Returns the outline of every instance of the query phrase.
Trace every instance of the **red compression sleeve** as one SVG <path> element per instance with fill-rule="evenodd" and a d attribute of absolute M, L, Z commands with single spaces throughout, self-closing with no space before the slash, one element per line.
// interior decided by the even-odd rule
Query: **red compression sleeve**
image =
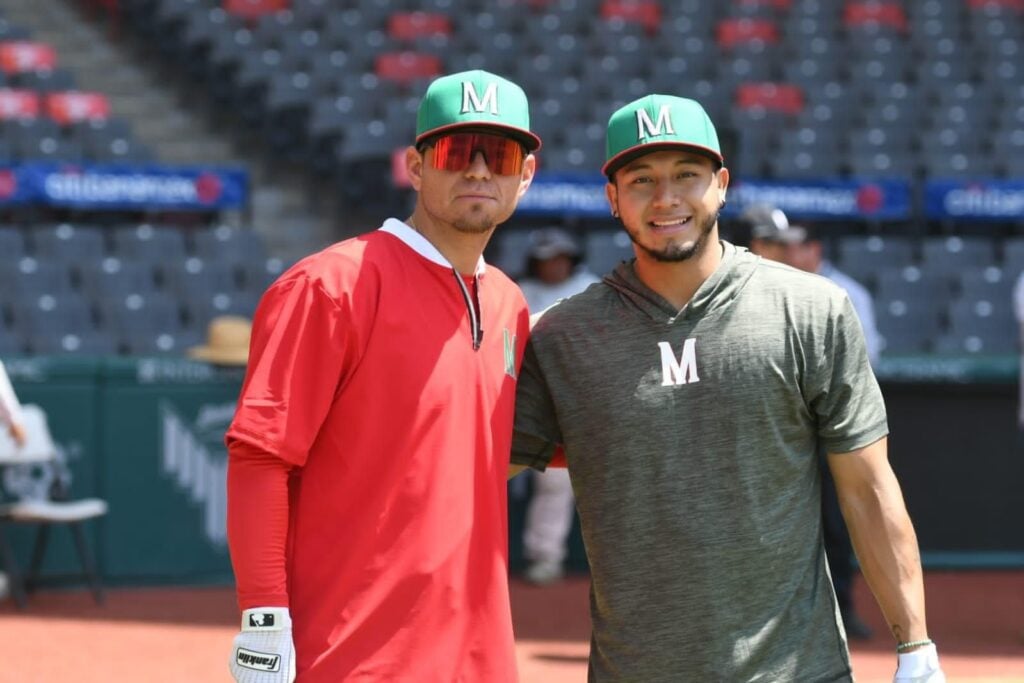
<path fill-rule="evenodd" d="M 286 563 L 286 550 L 289 521 L 289 503 L 288 480 L 292 466 L 271 453 L 233 438 L 228 445 L 227 508 L 227 528 L 229 548 L 236 581 L 236 593 L 240 609 L 270 606 L 288 606 Z"/>

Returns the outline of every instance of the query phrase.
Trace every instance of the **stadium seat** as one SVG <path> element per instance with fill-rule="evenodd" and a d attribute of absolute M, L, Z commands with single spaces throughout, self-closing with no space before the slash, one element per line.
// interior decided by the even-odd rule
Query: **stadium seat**
<path fill-rule="evenodd" d="M 634 23 L 643 27 L 649 35 L 656 34 L 662 20 L 662 5 L 655 0 L 603 0 L 600 9 L 600 16 L 606 22 L 617 20 L 627 23 Z"/>
<path fill-rule="evenodd" d="M 7 74 L 21 74 L 52 71 L 57 67 L 58 56 L 54 47 L 46 43 L 32 40 L 5 40 L 0 45 L 0 68 Z"/>
<path fill-rule="evenodd" d="M 26 256 L 15 262 L 0 262 L 0 291 L 19 298 L 36 297 L 45 294 L 60 296 L 73 290 L 72 272 L 67 263 L 42 261 L 35 258 Z"/>
<path fill-rule="evenodd" d="M 147 262 L 124 260 L 110 255 L 96 260 L 81 260 L 77 266 L 83 292 L 97 302 L 126 296 L 133 293 L 148 295 L 156 291 L 155 276 L 153 265 Z"/>
<path fill-rule="evenodd" d="M 895 29 L 901 31 L 905 29 L 907 25 L 906 15 L 902 6 L 896 4 L 876 2 L 847 2 L 844 7 L 843 22 L 849 28 L 878 25 Z"/>
<path fill-rule="evenodd" d="M 20 329 L 34 338 L 48 337 L 57 338 L 70 334 L 87 333 L 97 329 L 90 304 L 81 294 L 67 292 L 60 294 L 43 294 L 22 299 L 13 303 L 12 311 Z"/>
<path fill-rule="evenodd" d="M 276 279 L 282 275 L 291 264 L 277 257 L 272 257 L 259 260 L 254 259 L 245 261 L 240 267 L 242 289 L 255 294 L 262 294 Z"/>
<path fill-rule="evenodd" d="M 153 264 L 165 264 L 184 259 L 186 252 L 184 236 L 179 229 L 164 227 L 158 227 L 148 224 L 143 224 L 136 226 L 118 228 L 113 231 L 114 254 L 124 259 L 136 259 Z"/>
<path fill-rule="evenodd" d="M 442 61 L 435 55 L 410 52 L 382 53 L 376 58 L 374 71 L 380 78 L 402 84 L 418 79 L 435 77 L 442 73 Z"/>
<path fill-rule="evenodd" d="M 59 334 L 45 333 L 36 335 L 30 334 L 27 339 L 29 352 L 36 355 L 112 356 L 120 353 L 120 347 L 116 338 L 109 332 L 102 330 L 75 330 Z"/>
<path fill-rule="evenodd" d="M 121 337 L 121 348 L 126 355 L 133 356 L 160 356 L 164 355 L 178 357 L 185 355 L 189 348 L 201 345 L 205 339 L 198 330 L 185 329 L 158 331 L 145 328 L 141 329 L 130 328 Z"/>
<path fill-rule="evenodd" d="M 923 305 L 941 306 L 952 293 L 953 273 L 942 270 L 925 270 L 913 265 L 899 268 L 888 267 L 878 269 L 875 276 L 875 295 L 880 301 L 899 300 L 907 302 L 917 302 Z"/>
<path fill-rule="evenodd" d="M 80 145 L 73 141 L 65 139 L 57 135 L 44 134 L 37 137 L 27 134 L 17 139 L 15 146 L 15 153 L 21 161 L 32 162 L 42 162 L 61 161 L 65 162 L 80 161 L 84 158 L 83 151 Z"/>
<path fill-rule="evenodd" d="M 218 293 L 230 294 L 238 290 L 234 265 L 226 260 L 215 260 L 209 261 L 193 256 L 184 260 L 167 265 L 162 269 L 164 289 L 176 296 L 182 302 L 208 297 Z"/>
<path fill-rule="evenodd" d="M 22 231 L 18 228 L 14 226 L 4 225 L 0 225 L 0 262 L 10 263 L 18 261 L 26 255 L 26 248 L 25 239 Z"/>
<path fill-rule="evenodd" d="M 30 233 L 36 258 L 59 261 L 71 265 L 82 262 L 101 260 L 107 251 L 103 232 L 96 227 L 79 226 L 69 223 L 63 223 L 53 226 L 35 226 Z"/>
<path fill-rule="evenodd" d="M 993 355 L 1008 355 L 1016 352 L 1015 339 L 999 334 L 993 334 L 985 330 L 970 330 L 944 333 L 937 337 L 933 346 L 933 352 L 940 355 L 947 354 L 961 356 L 966 354 L 971 355 L 984 354 Z"/>
<path fill-rule="evenodd" d="M 770 44 L 778 43 L 779 37 L 779 32 L 777 24 L 770 20 L 728 19 L 720 21 L 716 29 L 716 40 L 718 45 L 725 49 L 729 49 L 744 42 L 758 41 Z"/>
<path fill-rule="evenodd" d="M 288 4 L 288 0 L 224 0 L 223 6 L 225 10 L 234 15 L 244 19 L 251 20 L 257 19 L 267 15 L 276 13 L 287 8 Z"/>
<path fill-rule="evenodd" d="M 989 266 L 984 268 L 973 268 L 960 271 L 958 279 L 958 293 L 960 299 L 971 300 L 1008 301 L 1012 299 L 1012 293 L 1015 282 L 1013 276 L 1006 273 L 1002 268 L 995 266 Z"/>
<path fill-rule="evenodd" d="M 63 93 L 75 90 L 76 86 L 75 79 L 72 72 L 63 68 L 35 70 L 19 74 L 15 80 L 19 87 L 41 94 L 50 93 Z"/>
<path fill-rule="evenodd" d="M 967 268 L 983 268 L 994 265 L 996 261 L 994 244 L 989 240 L 981 238 L 963 238 L 954 236 L 946 238 L 927 238 L 922 242 L 921 259 L 923 265 L 955 271 Z"/>
<path fill-rule="evenodd" d="M 1003 244 L 1003 249 L 1001 265 L 1008 277 L 1015 278 L 1020 273 L 1024 272 L 1024 238 L 1013 238 L 1006 240 Z"/>
<path fill-rule="evenodd" d="M 453 31 L 449 17 L 444 14 L 419 11 L 409 12 L 399 11 L 394 13 L 388 18 L 387 27 L 388 35 L 397 40 L 410 42 L 422 36 L 438 34 L 447 35 Z"/>
<path fill-rule="evenodd" d="M 802 90 L 797 86 L 789 84 L 764 82 L 766 83 L 744 83 L 737 88 L 736 95 L 736 105 L 742 109 L 761 108 L 771 111 L 777 111 L 792 116 L 800 113 L 804 106 L 804 99 Z"/>
<path fill-rule="evenodd" d="M 162 333 L 174 334 L 182 331 L 183 323 L 179 302 L 163 292 L 154 292 L 146 293 L 132 292 L 98 302 L 104 329 L 110 330 L 123 340 L 132 335 L 143 335 L 154 337 Z"/>
<path fill-rule="evenodd" d="M 235 315 L 253 319 L 260 298 L 259 294 L 249 291 L 222 292 L 211 292 L 204 296 L 188 299 L 183 302 L 186 320 L 186 329 L 199 333 L 204 332 L 212 318 L 223 315 Z"/>
<path fill-rule="evenodd" d="M 998 344 L 1001 340 L 1011 349 L 1015 348 L 1019 334 L 1019 329 L 1014 318 L 1010 300 L 969 299 L 961 298 L 950 302 L 948 310 L 949 332 L 964 335 L 975 334 L 989 341 L 989 345 Z"/>
<path fill-rule="evenodd" d="M 933 340 L 940 330 L 940 321 L 937 308 L 921 301 L 912 299 L 891 298 L 878 300 L 875 307 L 876 313 L 876 322 L 882 341 L 882 354 L 889 356 L 894 355 L 928 353 Z"/>

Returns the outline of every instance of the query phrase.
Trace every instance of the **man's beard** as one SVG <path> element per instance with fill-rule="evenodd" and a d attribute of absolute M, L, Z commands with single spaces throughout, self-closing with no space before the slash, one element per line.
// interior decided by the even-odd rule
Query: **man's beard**
<path fill-rule="evenodd" d="M 624 227 L 632 242 L 652 258 L 660 262 L 680 262 L 688 260 L 702 253 L 707 246 L 708 237 L 719 219 L 719 210 L 705 218 L 697 240 L 691 245 L 687 246 L 675 244 L 670 244 L 662 249 L 651 249 L 640 242 L 632 231 Z"/>
<path fill-rule="evenodd" d="M 482 210 L 478 212 L 474 212 L 471 210 L 468 215 L 457 218 L 452 222 L 452 226 L 458 231 L 462 233 L 473 234 L 481 234 L 486 233 L 494 229 L 497 224 L 493 215 L 489 215 L 486 211 Z"/>

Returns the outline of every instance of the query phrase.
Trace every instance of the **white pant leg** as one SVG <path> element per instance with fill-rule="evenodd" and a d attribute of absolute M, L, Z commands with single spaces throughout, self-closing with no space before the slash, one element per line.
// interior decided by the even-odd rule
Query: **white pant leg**
<path fill-rule="evenodd" d="M 574 499 L 568 470 L 564 468 L 551 468 L 544 472 L 533 472 L 533 493 L 527 509 L 523 541 L 525 555 L 528 561 L 562 563 L 567 555 L 567 540 L 573 524 Z"/>

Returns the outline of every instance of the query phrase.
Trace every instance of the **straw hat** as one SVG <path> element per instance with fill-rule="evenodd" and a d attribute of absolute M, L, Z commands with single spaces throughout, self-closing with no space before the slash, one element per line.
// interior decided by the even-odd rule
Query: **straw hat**
<path fill-rule="evenodd" d="M 245 317 L 229 315 L 222 315 L 214 318 L 208 325 L 206 345 L 189 348 L 188 356 L 220 365 L 246 365 L 248 358 L 251 329 L 251 321 Z"/>

